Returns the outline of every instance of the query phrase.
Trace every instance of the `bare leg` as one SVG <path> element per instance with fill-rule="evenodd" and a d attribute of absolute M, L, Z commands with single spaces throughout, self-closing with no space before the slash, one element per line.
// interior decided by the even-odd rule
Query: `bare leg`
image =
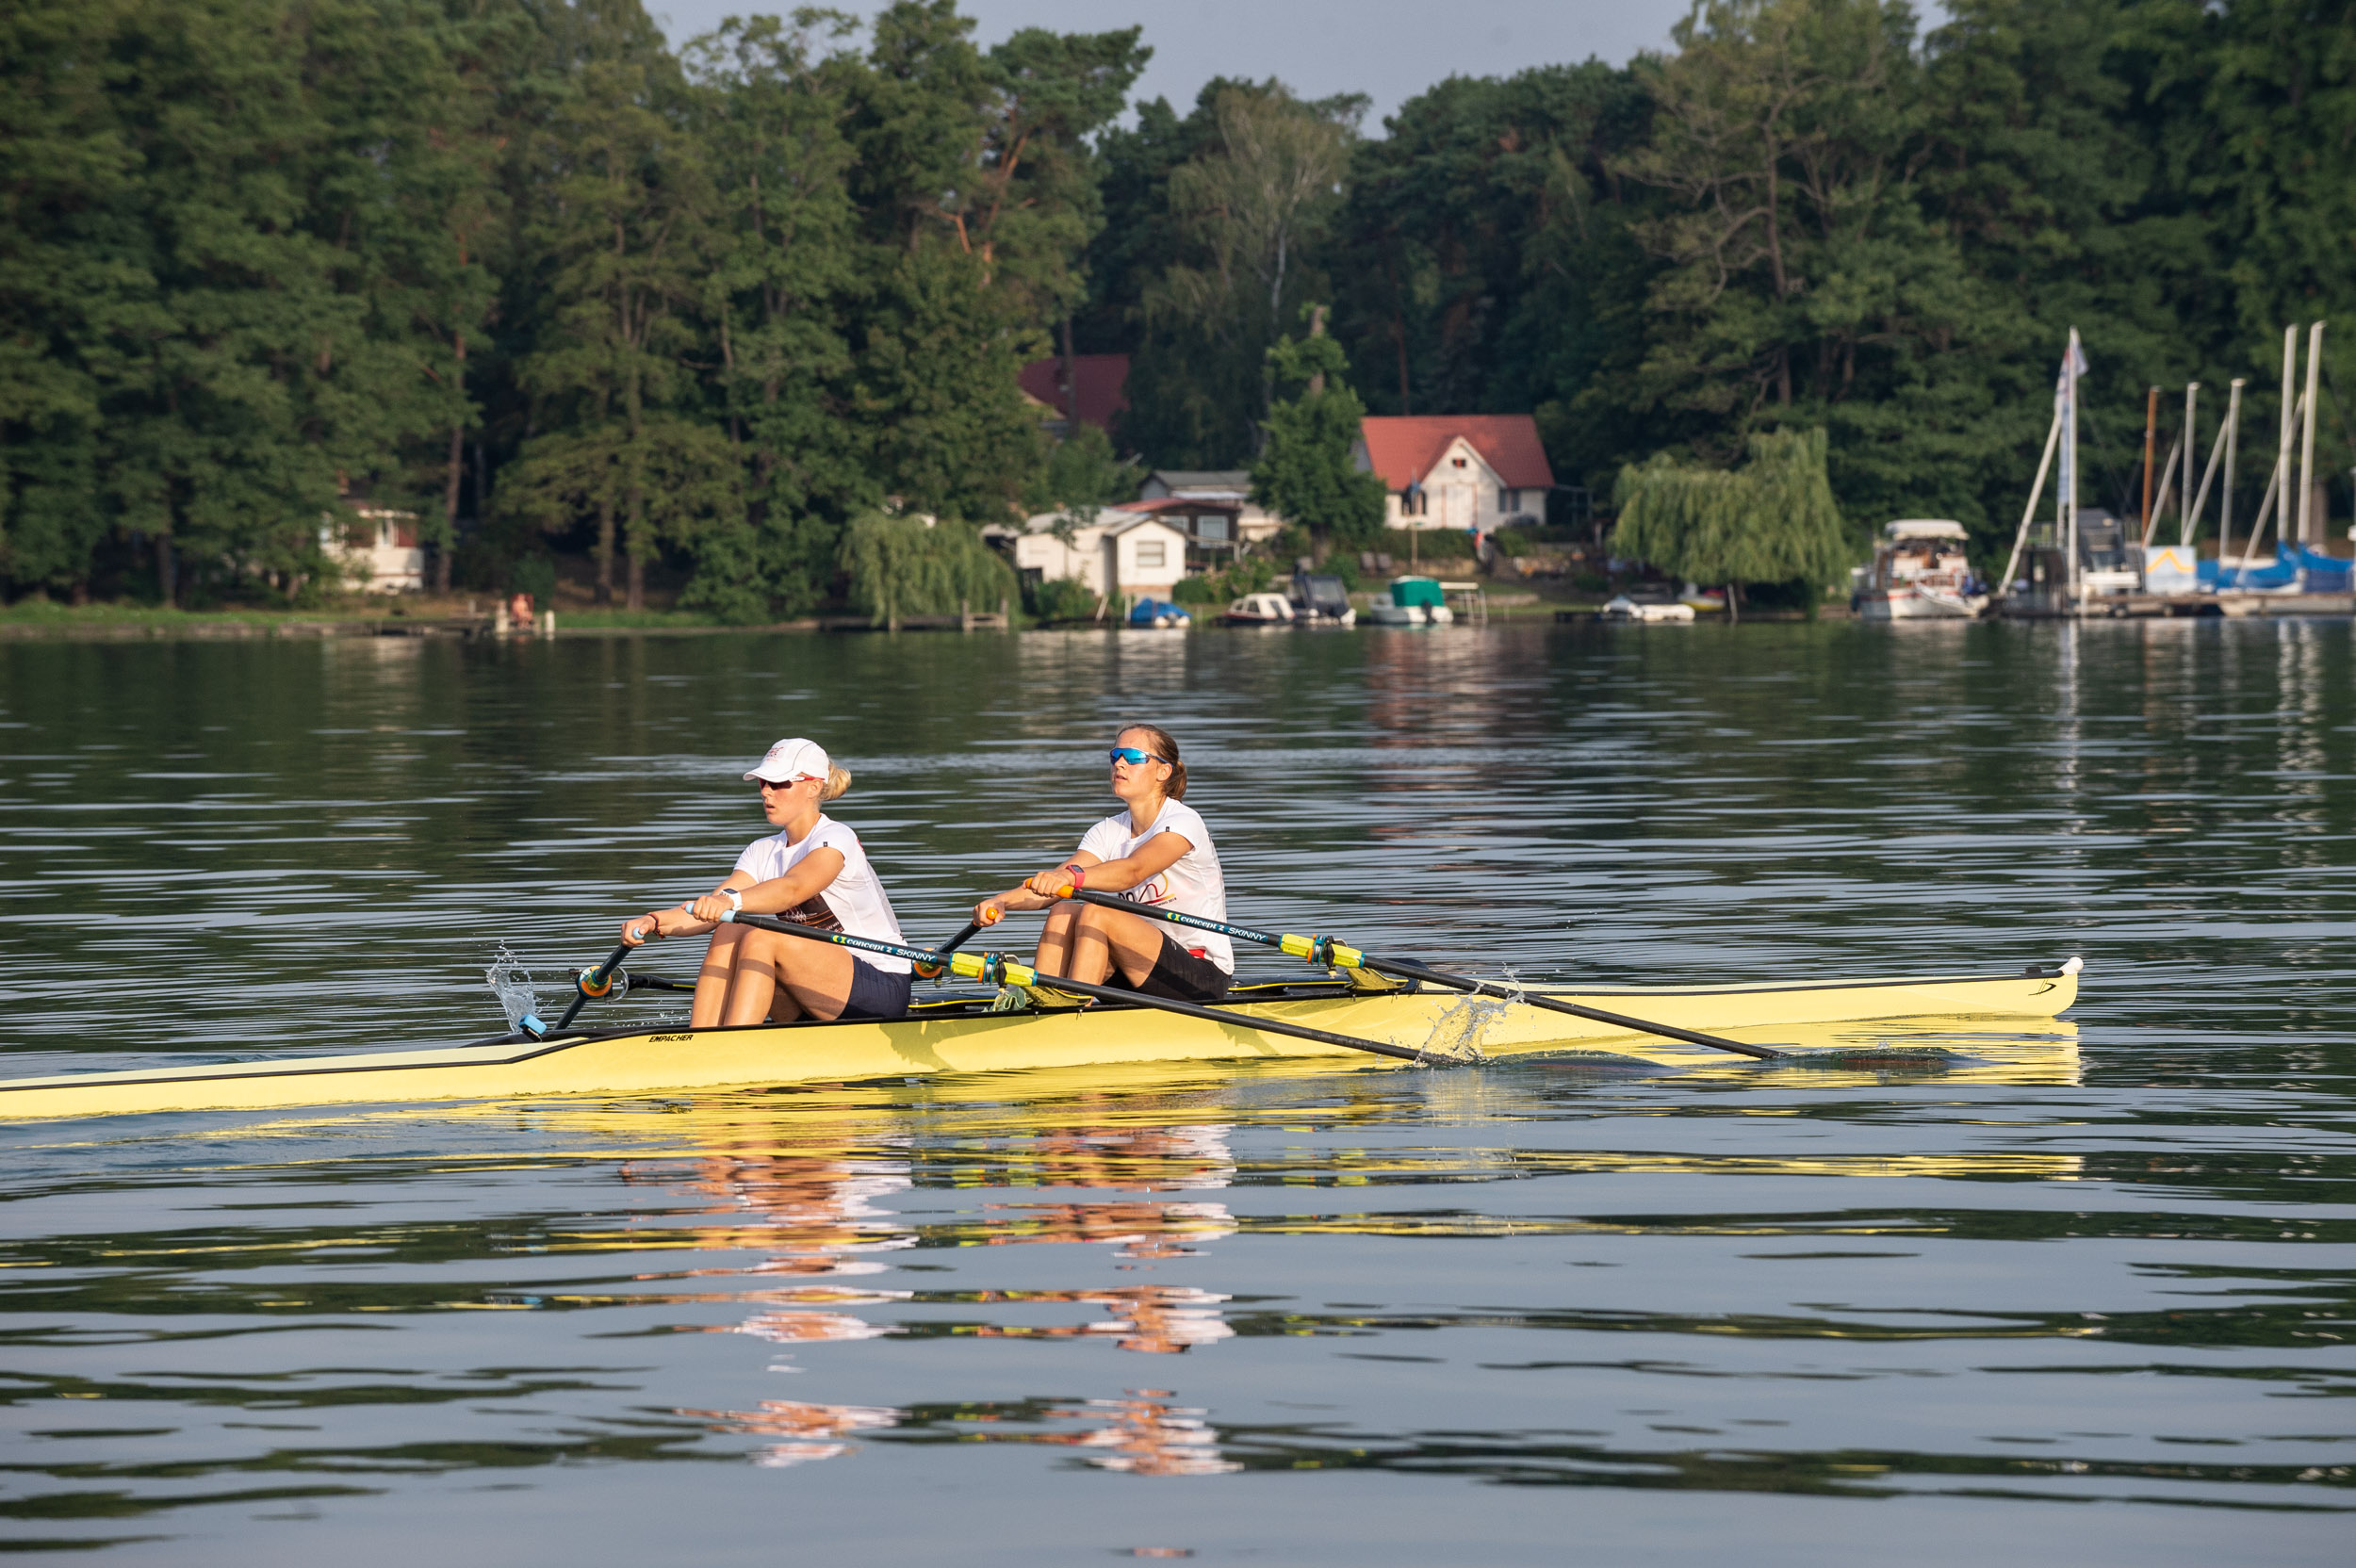
<path fill-rule="evenodd" d="M 1050 912 L 1035 956 L 1034 968 L 1043 973 L 1063 974 L 1068 972 L 1064 967 L 1071 955 L 1073 932 L 1083 912 L 1091 906 L 1071 902 L 1058 903 Z"/>
<path fill-rule="evenodd" d="M 696 983 L 691 1015 L 691 1027 L 710 1028 L 721 1022 L 741 947 L 749 928 L 730 924 L 718 927 L 712 934 Z"/>
<path fill-rule="evenodd" d="M 739 955 L 721 1021 L 731 1025 L 757 1023 L 765 1021 L 793 1021 L 806 1015 L 820 1020 L 837 1019 L 847 1003 L 854 971 L 851 954 L 840 948 L 825 947 L 769 932 L 750 931 Z"/>
<path fill-rule="evenodd" d="M 1116 966 L 1131 985 L 1140 985 L 1152 971 L 1165 943 L 1160 926 L 1143 917 L 1088 905 L 1082 910 L 1072 943 L 1070 967 L 1062 972 L 1067 977 L 1091 984 L 1104 984 Z"/>

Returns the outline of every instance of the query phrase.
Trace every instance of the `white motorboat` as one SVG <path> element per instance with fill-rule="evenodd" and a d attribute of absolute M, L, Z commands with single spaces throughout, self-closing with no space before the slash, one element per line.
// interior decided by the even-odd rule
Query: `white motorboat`
<path fill-rule="evenodd" d="M 1235 598 L 1220 617 L 1221 623 L 1228 626 L 1290 626 L 1294 618 L 1292 604 L 1284 596 L 1277 593 L 1256 593 Z"/>
<path fill-rule="evenodd" d="M 1976 619 L 1989 603 L 1987 589 L 1972 572 L 1963 549 L 1969 534 L 1961 524 L 1951 520 L 1906 519 L 1888 523 L 1871 566 L 1859 570 L 1851 596 L 1852 607 L 1862 620 Z"/>
<path fill-rule="evenodd" d="M 1695 612 L 1691 605 L 1680 602 L 1638 602 L 1623 595 L 1607 602 L 1600 612 L 1601 618 L 1608 620 L 1642 623 L 1675 623 L 1694 621 Z"/>

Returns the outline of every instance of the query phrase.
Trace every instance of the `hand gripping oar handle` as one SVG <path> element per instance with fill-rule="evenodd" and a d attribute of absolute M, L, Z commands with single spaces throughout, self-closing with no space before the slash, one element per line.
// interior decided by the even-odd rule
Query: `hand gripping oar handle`
<path fill-rule="evenodd" d="M 604 961 L 591 969 L 582 971 L 576 978 L 576 996 L 549 1032 L 564 1029 L 588 1000 L 610 994 L 615 972 L 631 949 L 630 943 L 617 946 Z"/>
<path fill-rule="evenodd" d="M 1410 978 L 1472 995 L 1487 995 L 1620 1028 L 1765 1060 L 1784 1059 L 1789 1053 L 1505 988 L 1439 971 L 1411 960 L 1380 957 L 1326 938 L 1270 933 L 1137 903 L 1112 894 L 1067 886 L 1059 891 L 1061 896 L 1184 926 L 1201 929 L 1269 946 L 1310 962 L 1352 969 L 1366 969 L 1401 978 Z"/>
<path fill-rule="evenodd" d="M 1197 1004 L 1048 975 L 994 953 L 980 955 L 917 949 L 837 931 L 826 931 L 756 913 L 732 911 L 724 922 L 906 959 L 913 964 L 941 966 L 964 978 L 1025 987 L 1040 985 L 1103 1001 L 1128 1003 L 1262 1033 L 1276 1034 L 1428 1065 L 1433 1060 L 1415 1049 L 1346 1036 L 1263 1017 L 1240 1017 Z"/>
<path fill-rule="evenodd" d="M 949 939 L 935 951 L 945 954 L 954 952 L 990 924 L 996 924 L 996 920 L 970 922 Z M 929 966 L 921 962 L 914 965 L 915 971 L 920 977 L 929 980 L 938 978 L 945 972 L 942 966 Z"/>

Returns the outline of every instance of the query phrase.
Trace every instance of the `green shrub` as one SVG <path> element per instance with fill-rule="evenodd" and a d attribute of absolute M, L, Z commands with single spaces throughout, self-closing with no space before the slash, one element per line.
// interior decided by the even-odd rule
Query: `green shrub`
<path fill-rule="evenodd" d="M 1081 619 L 1093 615 L 1098 596 L 1078 580 L 1066 578 L 1045 580 L 1027 585 L 1024 596 L 1026 611 L 1041 622 Z"/>

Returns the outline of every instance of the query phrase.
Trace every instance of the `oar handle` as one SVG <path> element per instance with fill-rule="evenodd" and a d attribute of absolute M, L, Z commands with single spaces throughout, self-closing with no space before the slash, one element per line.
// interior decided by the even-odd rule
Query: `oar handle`
<path fill-rule="evenodd" d="M 1004 916 L 993 911 L 993 919 L 971 921 L 935 952 L 953 953 L 989 925 L 993 924 Z M 929 966 L 920 963 L 914 966 L 919 976 L 929 980 L 937 978 L 945 971 L 942 966 Z"/>
<path fill-rule="evenodd" d="M 1788 1053 L 1570 1003 L 1540 994 L 1518 993 L 1495 984 L 1451 974 L 1411 960 L 1379 957 L 1325 937 L 1274 934 L 1119 898 L 1107 893 L 1066 886 L 1059 896 L 1267 945 L 1316 964 L 1369 970 L 1400 978 L 1414 979 L 1467 994 L 1486 994 L 1620 1028 L 1763 1060 L 1782 1059 Z"/>
<path fill-rule="evenodd" d="M 977 955 L 918 949 L 842 932 L 822 930 L 749 912 L 733 912 L 726 918 L 729 923 L 907 959 L 913 964 L 939 964 L 964 977 L 1024 987 L 1041 985 L 1103 1001 L 1132 1004 L 1252 1031 L 1283 1035 L 1420 1064 L 1431 1060 L 1415 1049 L 1355 1037 L 1258 1016 L 1240 1017 L 1198 1004 L 1044 974 L 996 954 Z"/>

